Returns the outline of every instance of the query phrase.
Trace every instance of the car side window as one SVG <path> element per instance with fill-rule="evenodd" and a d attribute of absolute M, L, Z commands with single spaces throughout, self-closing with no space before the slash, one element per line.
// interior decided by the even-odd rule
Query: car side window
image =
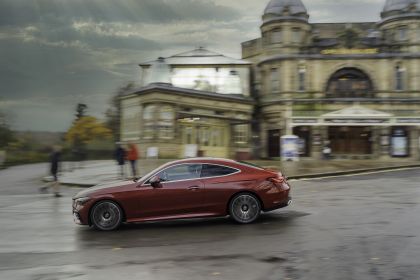
<path fill-rule="evenodd" d="M 236 169 L 224 166 L 209 164 L 204 164 L 202 168 L 201 175 L 202 178 L 212 177 L 223 176 L 229 175 L 237 172 L 238 170 Z"/>
<path fill-rule="evenodd" d="M 162 181 L 163 182 L 168 182 L 182 180 L 193 179 L 200 178 L 200 177 L 202 166 L 201 164 L 182 164 L 184 165 L 179 165 L 171 167 L 168 168 L 158 173 L 157 175 Z"/>

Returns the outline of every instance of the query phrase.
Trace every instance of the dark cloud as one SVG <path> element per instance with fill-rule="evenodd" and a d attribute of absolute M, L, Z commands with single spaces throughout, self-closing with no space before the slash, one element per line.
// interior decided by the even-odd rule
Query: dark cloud
<path fill-rule="evenodd" d="M 90 20 L 99 22 L 103 21 L 108 22 L 157 22 L 161 23 L 177 21 L 200 20 L 228 20 L 237 18 L 241 15 L 237 11 L 231 8 L 214 4 L 212 1 L 184 0 L 73 0 L 2 0 L 0 3 L 0 25 L 20 25 L 22 26 L 42 22 L 48 22 L 52 23 L 65 21 L 70 22 L 76 20 Z"/>
<path fill-rule="evenodd" d="M 189 50 L 199 45 L 203 45 L 215 51 L 221 52 L 229 56 L 240 57 L 240 43 L 258 37 L 262 11 L 269 0 L 259 1 L 247 0 L 47 0 L 0 0 L 0 74 L 0 111 L 7 110 L 12 116 L 14 127 L 20 129 L 47 130 L 64 131 L 72 121 L 74 109 L 77 103 L 83 102 L 89 105 L 89 112 L 100 118 L 106 109 L 108 100 L 117 88 L 130 81 L 139 81 L 139 70 L 137 63 Z M 383 4 L 381 0 L 357 0 L 353 1 L 337 0 L 304 0 L 313 22 L 340 21 L 377 20 Z"/>

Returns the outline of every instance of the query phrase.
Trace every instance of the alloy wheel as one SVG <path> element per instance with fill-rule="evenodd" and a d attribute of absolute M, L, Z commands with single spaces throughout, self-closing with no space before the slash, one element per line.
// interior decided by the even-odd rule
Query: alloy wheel
<path fill-rule="evenodd" d="M 95 205 L 91 213 L 91 220 L 94 226 L 99 229 L 105 231 L 109 231 L 118 228 L 122 221 L 122 212 L 120 208 L 116 203 L 109 201 L 103 201 Z"/>
<path fill-rule="evenodd" d="M 239 194 L 231 201 L 229 209 L 231 217 L 237 222 L 244 224 L 251 223 L 256 220 L 259 216 L 261 211 L 261 207 L 259 202 L 257 198 L 253 195 L 249 194 Z"/>

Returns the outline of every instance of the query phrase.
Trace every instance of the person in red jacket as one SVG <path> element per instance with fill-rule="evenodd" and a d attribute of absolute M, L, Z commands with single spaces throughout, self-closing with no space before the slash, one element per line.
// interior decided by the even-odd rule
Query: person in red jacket
<path fill-rule="evenodd" d="M 137 176 L 137 161 L 139 157 L 137 148 L 135 144 L 131 143 L 130 145 L 129 143 L 129 148 L 127 154 L 127 159 L 130 163 L 132 171 L 132 174 L 134 178 Z"/>

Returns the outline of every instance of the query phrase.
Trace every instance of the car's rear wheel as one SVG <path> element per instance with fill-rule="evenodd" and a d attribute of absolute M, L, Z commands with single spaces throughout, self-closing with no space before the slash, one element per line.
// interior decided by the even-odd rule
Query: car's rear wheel
<path fill-rule="evenodd" d="M 242 193 L 237 195 L 232 199 L 230 203 L 229 208 L 230 217 L 237 222 L 243 224 L 248 224 L 254 222 L 259 216 L 261 212 L 261 205 L 258 199 L 255 195 L 248 193 Z"/>
<path fill-rule="evenodd" d="M 94 227 L 100 230 L 105 231 L 111 231 L 117 229 L 121 225 L 123 218 L 123 213 L 121 209 L 118 204 L 112 201 L 102 201 L 95 204 L 91 212 L 91 222 Z"/>

